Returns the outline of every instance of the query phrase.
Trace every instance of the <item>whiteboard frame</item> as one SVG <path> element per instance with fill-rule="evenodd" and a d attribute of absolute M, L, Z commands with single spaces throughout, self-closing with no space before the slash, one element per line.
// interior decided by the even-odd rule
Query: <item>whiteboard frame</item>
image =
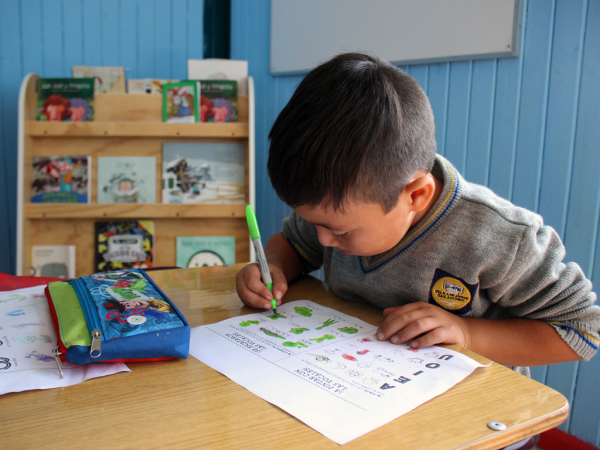
<path fill-rule="evenodd" d="M 270 75 L 291 75 L 304 74 L 321 63 L 340 53 L 355 51 L 369 53 L 398 65 L 407 65 L 509 57 L 518 57 L 520 51 L 523 8 L 523 0 L 423 0 L 298 0 L 271 0 L 271 30 Z M 404 20 L 405 28 L 381 25 L 386 23 L 401 22 L 398 17 L 411 17 Z M 497 20 L 492 11 L 502 12 L 501 20 Z M 426 8 L 434 9 L 436 14 L 427 14 Z M 351 26 L 360 22 L 362 30 Z M 401 45 L 396 42 L 409 43 Z"/>

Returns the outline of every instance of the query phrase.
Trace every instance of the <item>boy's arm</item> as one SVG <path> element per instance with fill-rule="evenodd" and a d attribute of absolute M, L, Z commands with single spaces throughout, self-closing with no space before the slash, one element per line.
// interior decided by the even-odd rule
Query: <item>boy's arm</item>
<path fill-rule="evenodd" d="M 297 253 L 281 233 L 274 233 L 268 241 L 265 248 L 265 255 L 269 265 L 277 267 L 283 274 L 287 283 L 295 279 L 301 275 L 303 271 L 303 265 Z"/>
<path fill-rule="evenodd" d="M 414 348 L 423 348 L 438 344 L 456 344 L 471 350 L 496 362 L 510 366 L 539 366 L 583 359 L 569 347 L 552 326 L 541 321 L 525 319 L 497 319 L 461 318 L 434 305 L 422 302 L 417 302 L 399 307 L 389 308 L 384 311 L 385 319 L 377 333 L 380 340 L 391 338 L 392 343 L 401 343 L 414 339 L 410 345 Z"/>
<path fill-rule="evenodd" d="M 464 319 L 468 332 L 467 341 L 465 347 L 498 363 L 510 366 L 538 366 L 573 361 L 577 361 L 582 359 L 559 335 L 553 327 L 541 321 L 524 319 L 488 320 L 490 319 Z"/>

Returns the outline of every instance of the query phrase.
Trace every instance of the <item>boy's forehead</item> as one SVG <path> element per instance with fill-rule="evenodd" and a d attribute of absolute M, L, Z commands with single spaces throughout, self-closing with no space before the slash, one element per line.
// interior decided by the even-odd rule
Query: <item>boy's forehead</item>
<path fill-rule="evenodd" d="M 334 207 L 321 205 L 315 206 L 310 206 L 304 205 L 293 208 L 301 217 L 313 225 L 320 226 L 330 229 L 338 229 L 350 226 L 369 218 L 380 215 L 386 215 L 382 206 L 376 203 L 371 203 L 353 202 L 351 201 L 346 203 L 343 208 L 334 209 Z"/>

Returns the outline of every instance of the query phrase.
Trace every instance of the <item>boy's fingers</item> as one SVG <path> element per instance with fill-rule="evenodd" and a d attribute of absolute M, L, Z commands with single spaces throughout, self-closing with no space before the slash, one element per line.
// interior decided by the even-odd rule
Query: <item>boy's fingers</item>
<path fill-rule="evenodd" d="M 280 271 L 275 271 L 271 273 L 273 281 L 273 295 L 276 300 L 279 305 L 283 296 L 286 292 L 288 287 L 285 277 Z"/>

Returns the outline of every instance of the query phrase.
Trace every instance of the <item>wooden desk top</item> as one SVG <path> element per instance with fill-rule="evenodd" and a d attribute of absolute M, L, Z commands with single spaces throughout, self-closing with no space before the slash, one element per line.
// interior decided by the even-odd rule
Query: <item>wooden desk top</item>
<path fill-rule="evenodd" d="M 256 396 L 194 358 L 150 363 L 126 363 L 132 371 L 89 380 L 71 387 L 6 394 L 0 397 L 1 448 L 12 449 L 95 448 L 186 449 L 209 448 L 238 449 L 335 449 L 339 446 L 280 409 Z M 566 420 L 569 408 L 566 399 L 556 391 L 494 363 L 490 367 L 478 369 L 463 381 L 445 393 L 395 420 L 347 444 L 347 449 L 496 449 L 554 427 Z M 234 275 L 244 265 L 148 272 L 180 309 L 193 327 L 253 312 L 236 297 Z M 380 324 L 382 312 L 370 306 L 342 301 L 329 292 L 319 280 L 307 276 L 291 284 L 284 301 L 307 299 L 360 318 L 372 324 Z M 493 431 L 486 426 L 491 421 L 503 422 L 509 427 L 503 432 Z M 484 362 L 488 360 L 456 346 L 447 346 Z"/>

